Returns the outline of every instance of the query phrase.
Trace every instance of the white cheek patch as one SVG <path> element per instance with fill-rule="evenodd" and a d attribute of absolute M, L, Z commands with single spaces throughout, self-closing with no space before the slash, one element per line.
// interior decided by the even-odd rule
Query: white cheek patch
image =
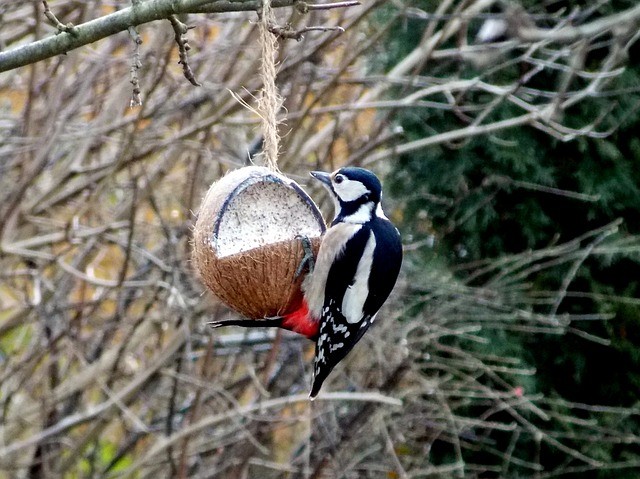
<path fill-rule="evenodd" d="M 348 202 L 353 201 L 357 199 L 370 192 L 361 182 L 357 181 L 353 181 L 346 178 L 340 183 L 333 182 L 333 187 L 335 192 L 343 202 Z"/>
<path fill-rule="evenodd" d="M 348 287 L 345 293 L 342 304 L 342 313 L 347 321 L 352 324 L 361 321 L 363 317 L 363 308 L 369 293 L 369 289 L 368 285 L 373 261 L 374 252 L 376 245 L 375 235 L 371 233 L 357 267 L 354 279 L 353 284 Z"/>

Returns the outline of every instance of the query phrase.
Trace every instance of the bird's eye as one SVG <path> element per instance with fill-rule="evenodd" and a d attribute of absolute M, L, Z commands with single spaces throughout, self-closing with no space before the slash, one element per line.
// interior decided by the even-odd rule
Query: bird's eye
<path fill-rule="evenodd" d="M 334 182 L 340 184 L 338 183 L 342 183 L 344 179 L 344 176 L 340 174 L 339 174 L 334 178 Z"/>

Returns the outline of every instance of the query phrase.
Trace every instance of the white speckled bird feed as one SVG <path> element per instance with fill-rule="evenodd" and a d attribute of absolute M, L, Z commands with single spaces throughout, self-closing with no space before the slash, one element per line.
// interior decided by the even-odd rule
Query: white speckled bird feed
<path fill-rule="evenodd" d="M 193 260 L 204 283 L 226 304 L 247 317 L 255 319 L 281 314 L 300 297 L 300 285 L 302 278 L 295 278 L 295 273 L 304 253 L 297 236 L 305 236 L 311 239 L 316 253 L 325 225 L 317 206 L 295 182 L 266 168 L 252 166 L 233 171 L 212 185 L 204 199 L 195 225 Z"/>

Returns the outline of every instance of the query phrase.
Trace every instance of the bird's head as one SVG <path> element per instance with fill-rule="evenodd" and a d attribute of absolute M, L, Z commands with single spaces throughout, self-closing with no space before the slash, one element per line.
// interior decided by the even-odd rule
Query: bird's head
<path fill-rule="evenodd" d="M 379 205 L 383 188 L 378 178 L 371 172 L 363 168 L 353 167 L 343 167 L 331 173 L 314 171 L 310 174 L 322 183 L 329 192 L 334 202 L 336 210 L 336 218 L 333 223 L 341 222 L 362 223 L 369 221 L 376 215 L 385 217 Z"/>

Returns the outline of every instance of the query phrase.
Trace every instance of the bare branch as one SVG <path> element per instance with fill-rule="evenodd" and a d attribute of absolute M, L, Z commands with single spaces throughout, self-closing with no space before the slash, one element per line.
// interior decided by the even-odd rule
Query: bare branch
<path fill-rule="evenodd" d="M 640 4 L 627 10 L 598 19 L 586 24 L 575 26 L 564 26 L 558 29 L 551 29 L 551 30 L 525 26 L 516 28 L 515 33 L 520 40 L 528 42 L 546 41 L 571 42 L 581 39 L 591 39 L 601 34 L 615 29 L 632 31 L 637 29 L 637 23 L 640 19 Z"/>
<path fill-rule="evenodd" d="M 74 35 L 76 34 L 75 27 L 72 23 L 65 24 L 61 23 L 53 13 L 50 8 L 47 1 L 43 0 L 44 14 L 48 20 L 52 23 L 52 25 L 58 29 L 58 34 L 63 32 L 68 33 Z"/>
<path fill-rule="evenodd" d="M 140 45 L 142 44 L 142 40 L 136 29 L 132 25 L 128 30 L 131 37 L 134 43 L 134 49 L 132 56 L 130 70 L 130 82 L 132 85 L 132 97 L 130 103 L 131 107 L 142 105 L 142 100 L 140 94 L 141 93 L 138 75 L 138 72 L 142 65 L 140 61 Z"/>
<path fill-rule="evenodd" d="M 304 38 L 304 34 L 311 31 L 323 31 L 321 32 L 337 31 L 340 33 L 344 33 L 344 28 L 337 26 L 311 26 L 296 30 L 292 29 L 290 25 L 287 25 L 283 27 L 276 25 L 270 25 L 268 30 L 272 33 L 283 39 L 293 39 L 300 41 Z"/>
<path fill-rule="evenodd" d="M 567 471 L 633 467 L 628 461 L 590 457 L 595 443 L 627 453 L 640 439 L 626 424 L 636 419 L 633 409 L 548 399 L 530 388 L 537 372 L 527 360 L 492 347 L 490 332 L 562 336 L 568 334 L 604 345 L 608 340 L 581 326 L 615 319 L 616 308 L 565 310 L 566 301 L 610 301 L 612 305 L 639 306 L 637 297 L 582 290 L 581 273 L 589 263 L 639 255 L 640 239 L 617 221 L 569 239 L 550 237 L 548 247 L 443 267 L 420 269 L 424 250 L 437 246 L 439 231 L 430 222 L 429 211 L 415 211 L 420 232 L 405 245 L 407 275 L 375 328 L 336 370 L 323 396 L 311 404 L 306 397 L 312 344 L 299 336 L 266 330 L 211 332 L 205 323 L 238 316 L 212 297 L 194 277 L 189 259 L 192 222 L 202 196 L 212 181 L 247 161 L 247 150 L 258 151 L 258 116 L 241 106 L 262 90 L 255 25 L 244 14 L 178 16 L 182 14 L 258 11 L 262 0 L 129 0 L 116 7 L 113 1 L 50 2 L 60 22 L 42 14 L 41 2 L 4 2 L 1 7 L 0 58 L 15 63 L 20 48 L 53 48 L 43 58 L 104 38 L 86 50 L 0 75 L 0 159 L 0 393 L 0 475 L 25 476 L 41 464 L 46 475 L 254 477 L 286 473 L 294 477 L 356 477 L 397 472 L 399 476 L 499 474 L 531 478 L 559 476 Z M 344 34 L 306 35 L 304 44 L 280 41 L 277 80 L 283 99 L 280 168 L 302 183 L 310 169 L 372 164 L 403 179 L 393 157 L 440 145 L 454 148 L 480 136 L 518 161 L 519 128 L 537 128 L 535 135 L 562 140 L 610 135 L 637 113 L 637 88 L 621 75 L 634 59 L 625 56 L 640 34 L 629 33 L 626 22 L 602 35 L 573 42 L 555 41 L 552 36 L 597 15 L 599 1 L 580 11 L 545 15 L 541 6 L 531 7 L 530 19 L 553 26 L 533 42 L 511 35 L 508 40 L 473 44 L 477 23 L 505 15 L 487 12 L 496 0 L 444 0 L 433 14 L 405 6 L 406 2 L 373 0 L 345 10 L 358 2 L 272 0 L 281 30 L 293 38 L 309 30 L 344 27 Z M 403 201 L 423 200 L 443 208 L 456 208 L 477 194 L 475 202 L 453 217 L 445 230 L 475 219 L 479 209 L 512 190 L 598 206 L 599 195 L 515 172 L 488 176 L 476 186 L 460 184 L 460 198 L 418 190 L 396 200 L 394 216 L 406 214 Z M 403 57 L 388 56 L 384 39 L 408 18 L 425 23 L 421 40 Z M 136 30 L 143 22 L 172 21 L 182 60 L 187 60 L 205 86 L 196 90 L 173 80 L 177 54 L 166 23 Z M 398 115 L 447 121 L 426 121 L 424 136 L 401 130 Z M 534 289 L 550 273 L 560 279 L 549 291 Z M 207 52 L 187 51 L 186 37 L 207 45 Z M 144 86 L 144 108 L 127 108 Z M 327 212 L 331 205 L 309 184 L 311 194 Z M 382 56 L 391 64 L 384 68 L 368 59 Z M 72 20 L 74 34 L 57 25 Z M 443 464 L 437 450 L 453 452 Z M 582 106 L 593 114 L 572 116 Z M 83 24 L 86 17 L 115 12 Z M 185 23 L 198 26 L 191 36 Z"/>
<path fill-rule="evenodd" d="M 169 18 L 169 16 L 191 13 L 220 13 L 225 12 L 258 10 L 261 4 L 261 0 L 243 0 L 239 1 L 217 0 L 212 1 L 194 0 L 185 0 L 178 2 L 171 0 L 150 0 L 145 2 L 140 2 L 129 7 L 79 25 L 72 27 L 73 35 L 68 29 L 57 35 L 12 49 L 0 52 L 0 72 L 11 70 L 61 54 L 110 36 L 116 33 L 128 30 L 129 27 Z M 297 0 L 273 0 L 272 4 L 274 8 L 291 6 L 295 4 Z"/>
<path fill-rule="evenodd" d="M 195 78 L 188 61 L 188 52 L 191 48 L 186 37 L 188 30 L 194 27 L 189 27 L 178 19 L 177 15 L 170 15 L 168 18 L 173 28 L 175 35 L 175 40 L 179 49 L 179 62 L 182 66 L 184 76 L 193 86 L 202 86 Z"/>
<path fill-rule="evenodd" d="M 295 6 L 304 13 L 308 11 L 319 10 L 325 10 L 355 6 L 360 5 L 362 2 L 355 0 L 348 0 L 350 1 L 345 1 L 329 3 L 319 4 L 311 4 L 303 2 L 300 2 Z"/>

